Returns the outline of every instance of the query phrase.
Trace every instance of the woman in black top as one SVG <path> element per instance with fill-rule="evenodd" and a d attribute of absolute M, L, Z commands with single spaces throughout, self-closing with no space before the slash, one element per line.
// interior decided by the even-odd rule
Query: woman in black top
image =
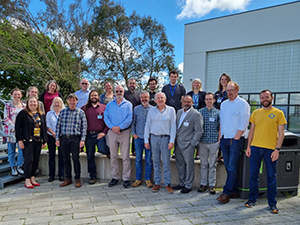
<path fill-rule="evenodd" d="M 198 110 L 205 107 L 206 105 L 204 101 L 206 93 L 205 91 L 202 91 L 202 83 L 200 79 L 199 78 L 195 78 L 192 83 L 192 91 L 188 92 L 187 95 L 190 95 L 193 99 L 194 104 L 193 107 Z"/>
<path fill-rule="evenodd" d="M 219 91 L 215 92 L 215 99 L 216 99 L 214 103 L 214 107 L 218 109 L 220 109 L 220 106 L 222 102 L 228 99 L 227 93 L 226 91 L 228 82 L 232 81 L 231 80 L 230 76 L 228 74 L 224 73 L 223 73 L 220 78 L 219 81 L 219 85 L 218 90 Z"/>
<path fill-rule="evenodd" d="M 45 148 L 48 139 L 46 131 L 47 131 L 45 116 L 39 107 L 38 99 L 32 96 L 27 99 L 26 107 L 17 115 L 15 128 L 16 132 L 16 137 L 20 148 L 23 149 L 24 161 L 24 170 L 25 184 L 24 184 L 26 188 L 34 188 L 34 186 L 40 186 L 40 184 L 35 181 L 35 173 L 38 167 L 40 155 L 41 148 Z"/>

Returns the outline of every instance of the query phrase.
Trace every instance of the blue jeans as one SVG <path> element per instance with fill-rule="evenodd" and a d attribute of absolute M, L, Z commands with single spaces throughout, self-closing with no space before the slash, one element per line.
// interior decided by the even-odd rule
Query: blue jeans
<path fill-rule="evenodd" d="M 272 149 L 261 148 L 253 146 L 251 146 L 250 169 L 250 178 L 249 185 L 250 189 L 249 196 L 249 200 L 253 202 L 256 202 L 258 197 L 259 191 L 259 170 L 261 166 L 261 162 L 262 158 L 264 159 L 267 175 L 267 196 L 269 206 L 276 205 L 277 202 L 275 198 L 277 194 L 277 185 L 276 172 L 277 160 L 273 162 L 271 160 L 271 155 L 273 151 Z"/>
<path fill-rule="evenodd" d="M 7 142 L 8 148 L 8 155 L 9 163 L 11 167 L 14 167 L 16 163 L 15 164 L 16 147 L 16 143 L 13 143 Z M 17 165 L 19 167 L 21 167 L 23 164 L 24 160 L 23 153 L 22 149 L 18 147 Z"/>
<path fill-rule="evenodd" d="M 106 138 L 105 136 L 99 139 L 97 139 L 98 133 L 94 133 L 94 134 L 87 133 L 85 144 L 86 146 L 87 160 L 88 166 L 88 170 L 91 179 L 96 179 L 97 177 L 96 167 L 95 160 L 95 151 L 96 151 L 95 147 L 97 144 L 98 152 L 99 152 L 103 154 L 108 155 L 110 152 L 109 148 L 106 144 Z"/>
<path fill-rule="evenodd" d="M 225 186 L 223 188 L 223 194 L 230 196 L 231 193 L 238 193 L 238 185 L 237 174 L 238 162 L 241 151 L 243 146 L 244 138 L 241 137 L 239 140 L 221 138 L 220 143 L 220 147 L 223 154 L 224 164 L 226 168 L 227 172 L 227 177 Z"/>
<path fill-rule="evenodd" d="M 170 141 L 170 136 L 159 137 L 151 134 L 150 140 L 153 157 L 154 178 L 155 184 L 156 185 L 160 185 L 161 179 L 161 160 L 162 158 L 163 166 L 163 173 L 165 185 L 166 186 L 171 183 L 170 159 L 170 150 L 168 149 L 169 139 Z"/>
<path fill-rule="evenodd" d="M 143 151 L 145 148 L 145 180 L 151 180 L 152 168 L 152 152 L 150 147 L 150 149 L 146 149 L 144 146 L 144 139 L 138 138 L 136 139 L 135 140 L 135 149 L 136 159 L 135 163 L 136 169 L 136 180 L 141 180 L 142 178 L 142 173 L 143 167 L 142 163 L 143 155 Z"/>

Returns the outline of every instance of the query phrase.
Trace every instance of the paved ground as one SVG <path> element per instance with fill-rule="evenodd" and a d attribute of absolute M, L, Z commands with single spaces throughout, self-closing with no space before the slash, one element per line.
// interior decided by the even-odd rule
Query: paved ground
<path fill-rule="evenodd" d="M 267 203 L 266 199 L 260 199 L 258 205 L 251 209 L 244 207 L 245 199 L 233 199 L 227 204 L 222 204 L 215 201 L 218 194 L 214 196 L 207 193 L 199 193 L 195 190 L 188 194 L 183 195 L 178 191 L 173 194 L 168 194 L 164 187 L 157 193 L 153 193 L 144 185 L 137 188 L 131 188 L 125 189 L 120 182 L 116 187 L 108 188 L 108 181 L 97 182 L 95 185 L 88 185 L 86 178 L 81 188 L 75 189 L 74 184 L 63 188 L 59 188 L 59 181 L 55 181 L 51 183 L 47 182 L 47 177 L 37 177 L 42 186 L 31 190 L 24 187 L 23 182 L 9 185 L 0 190 L 0 225 L 5 224 L 11 224 L 15 225 L 22 224 L 94 224 L 98 223 L 103 224 L 160 224 L 164 225 L 171 224 L 230 224 L 300 224 L 300 196 L 287 198 L 278 198 L 278 207 L 281 212 L 277 215 L 271 214 L 267 209 Z"/>

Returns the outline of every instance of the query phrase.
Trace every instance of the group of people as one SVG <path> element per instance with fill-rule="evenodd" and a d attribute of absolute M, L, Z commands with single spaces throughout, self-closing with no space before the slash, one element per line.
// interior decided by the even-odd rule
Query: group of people
<path fill-rule="evenodd" d="M 15 131 L 19 147 L 17 165 L 15 168 L 15 156 L 9 153 L 9 158 L 12 168 L 12 173 L 23 173 L 25 177 L 25 187 L 30 188 L 41 185 L 35 181 L 35 172 L 38 166 L 38 160 L 41 148 L 48 144 L 49 152 L 49 182 L 53 182 L 55 175 L 55 159 L 56 145 L 59 149 L 59 179 L 63 182 L 59 185 L 63 187 L 72 184 L 72 173 L 70 155 L 72 155 L 75 177 L 75 187 L 81 187 L 80 172 L 80 148 L 86 147 L 88 170 L 90 177 L 89 184 L 95 184 L 97 177 L 95 158 L 96 146 L 98 151 L 110 158 L 112 179 L 107 186 L 112 187 L 118 183 L 120 179 L 118 158 L 119 150 L 122 156 L 122 164 L 123 168 L 122 177 L 124 187 L 137 187 L 142 184 L 143 167 L 141 162 L 145 155 L 145 169 L 144 176 L 146 185 L 154 192 L 158 192 L 161 187 L 161 161 L 165 188 L 168 193 L 178 190 L 184 194 L 188 193 L 192 190 L 194 178 L 194 156 L 196 150 L 201 162 L 200 171 L 201 176 L 199 192 L 204 192 L 208 189 L 210 194 L 215 194 L 216 172 L 218 153 L 220 148 L 222 152 L 227 173 L 227 177 L 223 192 L 216 200 L 227 204 L 231 198 L 238 197 L 238 183 L 237 179 L 238 159 L 243 147 L 245 133 L 249 124 L 249 118 L 251 123 L 246 154 L 250 159 L 250 191 L 249 200 L 245 205 L 250 208 L 257 204 L 258 192 L 258 176 L 261 158 L 265 159 L 268 178 L 268 199 L 271 212 L 278 213 L 275 197 L 277 192 L 276 181 L 276 165 L 283 138 L 284 126 L 287 122 L 282 112 L 272 106 L 272 91 L 264 90 L 260 93 L 262 108 L 253 112 L 250 119 L 250 106 L 246 101 L 238 96 L 239 85 L 231 80 L 227 74 L 222 74 L 219 80 L 219 90 L 215 93 L 202 91 L 202 84 L 200 79 L 195 79 L 192 83 L 192 90 L 186 94 L 186 90 L 181 84 L 177 83 L 178 75 L 177 71 L 171 71 L 169 75 L 170 83 L 164 86 L 161 93 L 156 91 L 157 83 L 156 78 L 150 78 L 148 82 L 149 91 L 137 92 L 135 79 L 129 79 L 127 92 L 121 84 L 114 88 L 111 82 L 104 83 L 105 92 L 99 96 L 97 91 L 89 90 L 89 81 L 83 78 L 80 83 L 82 89 L 67 96 L 67 108 L 63 103 L 58 92 L 59 88 L 55 81 L 48 82 L 46 86 L 47 91 L 37 101 L 37 88 L 35 96 L 29 96 L 25 105 L 20 100 L 22 96 L 20 89 L 12 90 L 13 104 L 5 106 L 11 120 L 6 121 L 7 130 Z M 179 185 L 171 187 L 170 153 L 173 147 L 179 176 Z M 132 142 L 131 152 L 136 156 L 135 165 L 136 171 L 134 183 L 130 184 L 131 167 L 130 162 L 130 142 Z M 25 160 L 22 172 L 22 149 Z M 17 147 L 9 142 L 10 150 Z M 46 116 L 41 109 L 44 104 Z M 152 181 L 152 170 L 154 174 L 154 185 Z"/>

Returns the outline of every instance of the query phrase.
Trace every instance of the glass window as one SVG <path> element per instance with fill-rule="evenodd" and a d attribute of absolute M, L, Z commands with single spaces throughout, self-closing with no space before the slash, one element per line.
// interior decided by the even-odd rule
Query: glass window
<path fill-rule="evenodd" d="M 276 94 L 276 101 L 275 105 L 287 105 L 288 103 L 288 94 Z"/>
<path fill-rule="evenodd" d="M 296 104 L 300 105 L 300 93 L 293 93 L 295 94 L 291 93 L 290 96 L 290 104 Z"/>
<path fill-rule="evenodd" d="M 250 97 L 250 105 L 260 105 L 260 101 L 259 94 L 251 94 Z"/>
<path fill-rule="evenodd" d="M 300 115 L 299 110 L 300 112 L 300 106 L 293 106 L 289 107 L 288 129 L 289 131 L 294 132 L 300 132 Z"/>
<path fill-rule="evenodd" d="M 248 94 L 239 94 L 239 98 L 240 97 L 246 100 L 247 102 L 248 100 Z"/>

